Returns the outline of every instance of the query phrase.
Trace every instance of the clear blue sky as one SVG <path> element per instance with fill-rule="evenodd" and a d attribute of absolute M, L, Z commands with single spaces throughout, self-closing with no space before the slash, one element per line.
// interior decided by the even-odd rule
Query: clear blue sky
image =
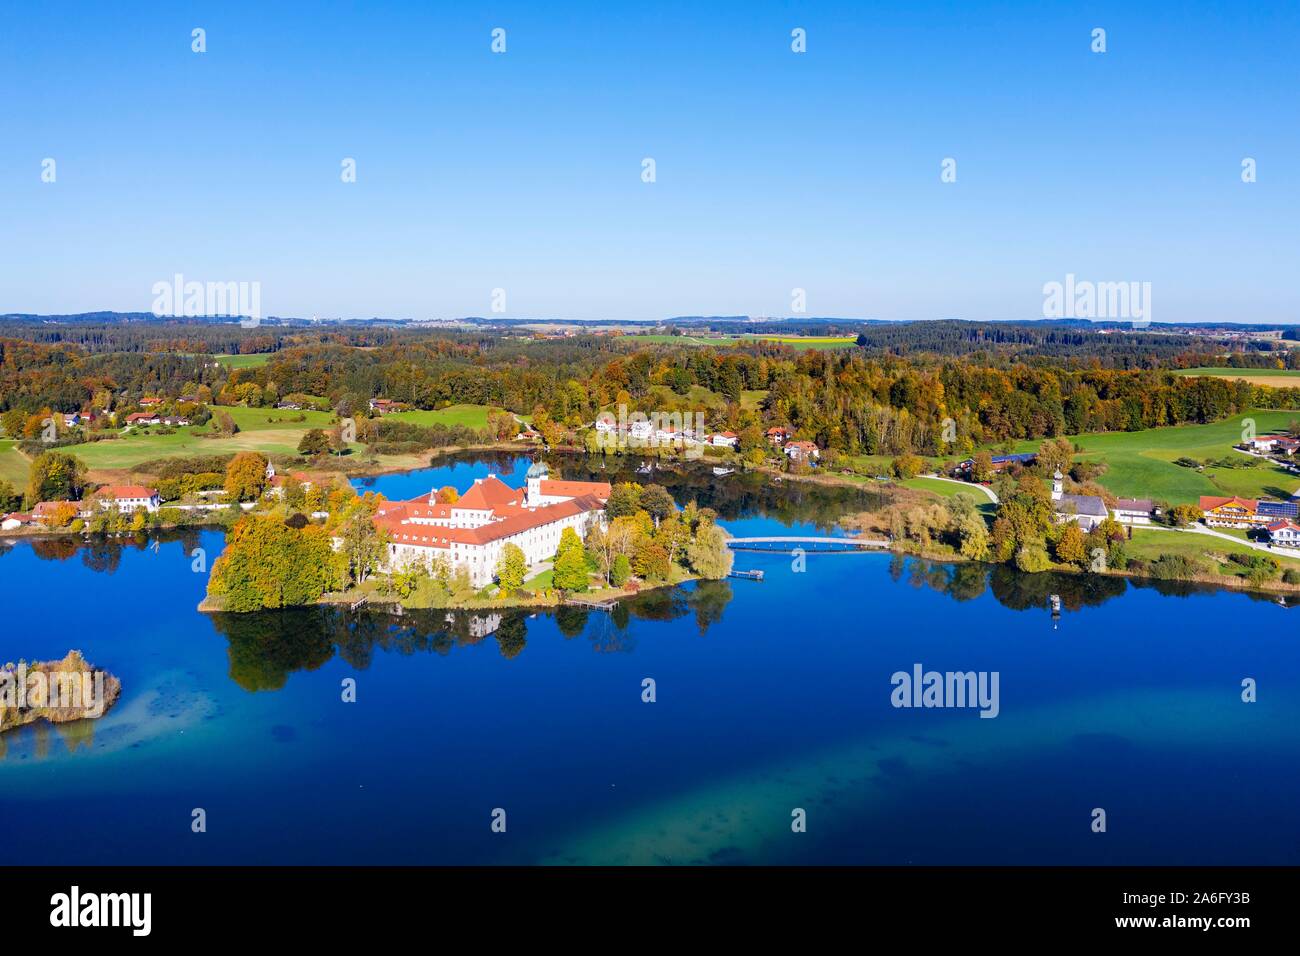
<path fill-rule="evenodd" d="M 505 288 L 509 316 L 632 319 L 688 314 L 790 314 L 790 289 L 806 288 L 808 315 L 903 318 L 1039 318 L 1043 284 L 1074 272 L 1081 280 L 1151 282 L 1155 321 L 1300 321 L 1295 283 L 1300 271 L 1300 3 L 531 3 L 422 3 L 5 3 L 0 38 L 0 311 L 149 310 L 152 284 L 182 272 L 188 280 L 260 281 L 264 314 L 438 318 L 490 313 L 491 289 Z M 1241 183 L 1242 157 L 1258 160 L 1258 183 Z M 207 53 L 191 53 L 191 28 L 207 29 Z M 792 28 L 806 28 L 808 53 L 790 52 Z M 492 28 L 507 29 L 507 53 L 490 52 Z M 1090 52 L 1092 28 L 1107 29 L 1107 53 Z M 939 182 L 944 157 L 957 159 L 957 183 Z M 344 157 L 357 160 L 357 183 L 339 181 Z M 642 158 L 656 159 L 657 183 L 641 182 Z M 41 161 L 56 159 L 57 182 L 41 183 Z"/>

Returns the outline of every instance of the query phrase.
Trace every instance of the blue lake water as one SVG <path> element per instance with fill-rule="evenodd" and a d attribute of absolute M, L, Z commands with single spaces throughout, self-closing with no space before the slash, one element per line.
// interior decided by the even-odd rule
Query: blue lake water
<path fill-rule="evenodd" d="M 222 535 L 208 532 L 95 548 L 22 541 L 0 551 L 0 661 L 60 658 L 73 646 L 123 679 L 123 699 L 99 722 L 24 728 L 0 738 L 0 863 L 952 863 L 1300 864 L 1300 661 L 1297 613 L 1257 596 L 905 560 L 888 555 L 809 555 L 801 573 L 786 555 L 739 554 L 736 567 L 764 569 L 765 581 L 733 580 L 653 593 L 605 612 L 488 616 L 302 610 L 245 616 L 198 614 L 207 576 L 192 569 L 194 548 L 218 555 Z M 890 675 L 919 663 L 926 669 L 999 672 L 1000 715 L 982 720 L 973 709 L 892 707 Z M 835 516 L 756 506 L 751 492 L 713 492 L 725 525 L 737 532 L 830 530 Z M 522 481 L 522 467 L 484 461 L 373 481 L 389 497 L 409 497 L 493 471 Z M 1241 701 L 1242 679 L 1258 681 L 1258 702 Z M 206 810 L 207 833 L 191 833 L 192 809 Z M 1106 810 L 1107 832 L 1091 832 L 1093 808 Z M 356 679 L 357 702 L 341 701 L 344 679 Z M 655 680 L 657 701 L 642 702 L 642 679 Z M 494 809 L 505 809 L 506 833 L 491 832 Z M 791 832 L 794 810 L 806 812 L 807 833 Z M 1047 609 L 1052 592 L 1065 604 L 1058 620 Z"/>

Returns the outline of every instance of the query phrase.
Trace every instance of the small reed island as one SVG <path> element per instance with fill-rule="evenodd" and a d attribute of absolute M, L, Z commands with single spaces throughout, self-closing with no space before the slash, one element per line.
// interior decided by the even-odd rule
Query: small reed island
<path fill-rule="evenodd" d="M 60 661 L 6 663 L 0 669 L 0 734 L 42 719 L 55 724 L 102 717 L 113 705 L 121 693 L 121 681 L 104 670 L 93 668 L 78 650 L 72 650 Z"/>

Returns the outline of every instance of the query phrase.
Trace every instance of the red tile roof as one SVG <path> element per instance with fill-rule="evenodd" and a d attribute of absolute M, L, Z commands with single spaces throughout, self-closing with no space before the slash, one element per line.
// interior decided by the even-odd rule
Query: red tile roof
<path fill-rule="evenodd" d="M 543 496 L 561 496 L 578 497 L 586 495 L 592 495 L 602 500 L 607 500 L 611 493 L 611 483 L 605 482 L 571 481 L 542 479 L 538 485 Z"/>
<path fill-rule="evenodd" d="M 512 489 L 494 476 L 489 476 L 477 481 L 453 504 L 454 508 L 470 510 L 491 510 L 508 505 L 522 503 L 523 493 L 520 489 Z"/>
<path fill-rule="evenodd" d="M 456 528 L 418 524 L 403 520 L 415 506 L 410 503 L 403 503 L 401 508 L 382 509 L 376 513 L 375 523 L 388 532 L 393 542 L 419 545 L 429 547 L 448 548 L 452 543 L 481 545 L 517 534 L 558 520 L 601 508 L 603 503 L 594 496 L 585 496 L 533 509 L 521 508 L 501 520 L 491 522 L 476 528 Z"/>
<path fill-rule="evenodd" d="M 120 485 L 116 486 L 104 486 L 97 490 L 98 494 L 116 499 L 137 498 L 151 498 L 158 494 L 157 489 L 133 485 Z"/>
<path fill-rule="evenodd" d="M 1200 511 L 1207 512 L 1229 505 L 1241 508 L 1252 513 L 1256 511 L 1258 506 L 1258 501 L 1234 497 L 1201 496 L 1199 500 Z"/>

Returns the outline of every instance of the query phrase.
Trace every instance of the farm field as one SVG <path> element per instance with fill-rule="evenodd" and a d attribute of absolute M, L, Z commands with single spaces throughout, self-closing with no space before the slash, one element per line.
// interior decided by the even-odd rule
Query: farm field
<path fill-rule="evenodd" d="M 482 429 L 487 427 L 488 406 L 482 405 L 460 404 L 436 410 L 416 410 L 395 412 L 385 416 L 385 420 L 390 420 L 408 422 L 427 427 L 437 424 L 448 426 L 459 426 Z"/>
<path fill-rule="evenodd" d="M 221 354 L 213 357 L 221 364 L 230 368 L 244 368 L 255 367 L 267 364 L 272 357 L 272 353 L 254 353 L 250 354 Z"/>
<path fill-rule="evenodd" d="M 1300 387 L 1300 371 L 1280 369 L 1241 369 L 1210 367 L 1199 367 L 1182 370 L 1176 370 L 1175 374 L 1188 377 L 1218 377 L 1244 381 L 1254 385 L 1274 387 Z"/>
<path fill-rule="evenodd" d="M 1235 418 L 1206 425 L 1177 426 L 1133 432 L 1094 433 L 1069 437 L 1083 449 L 1076 460 L 1104 460 L 1110 467 L 1097 481 L 1118 496 L 1151 498 L 1172 503 L 1195 503 L 1200 495 L 1229 495 L 1288 498 L 1300 487 L 1300 477 L 1271 464 L 1253 468 L 1206 468 L 1203 472 L 1173 464 L 1176 458 L 1185 457 L 1201 460 L 1239 455 L 1231 446 L 1241 440 L 1242 418 Z M 1286 429 L 1292 420 L 1300 419 L 1300 411 L 1253 410 L 1243 417 L 1254 418 L 1257 433 Z M 1028 441 L 1018 443 L 1017 452 L 1034 451 L 1040 442 Z M 1241 454 L 1244 463 L 1252 460 Z"/>
<path fill-rule="evenodd" d="M 16 488 L 20 490 L 25 487 L 28 477 L 29 468 L 27 459 L 16 450 L 16 442 L 11 439 L 2 439 L 0 443 L 0 481 L 8 481 Z"/>
<path fill-rule="evenodd" d="M 240 432 L 228 438 L 204 438 L 199 435 L 211 431 L 210 426 L 181 428 L 169 435 L 134 433 L 118 439 L 78 445 L 65 449 L 94 469 L 129 469 L 154 458 L 209 454 L 225 454 L 242 451 L 258 451 L 264 454 L 295 454 L 302 435 L 311 428 L 332 428 L 334 413 L 307 411 L 301 412 L 262 408 L 224 407 L 213 408 L 228 413 L 239 427 Z M 304 421 L 290 421 L 301 415 Z"/>

